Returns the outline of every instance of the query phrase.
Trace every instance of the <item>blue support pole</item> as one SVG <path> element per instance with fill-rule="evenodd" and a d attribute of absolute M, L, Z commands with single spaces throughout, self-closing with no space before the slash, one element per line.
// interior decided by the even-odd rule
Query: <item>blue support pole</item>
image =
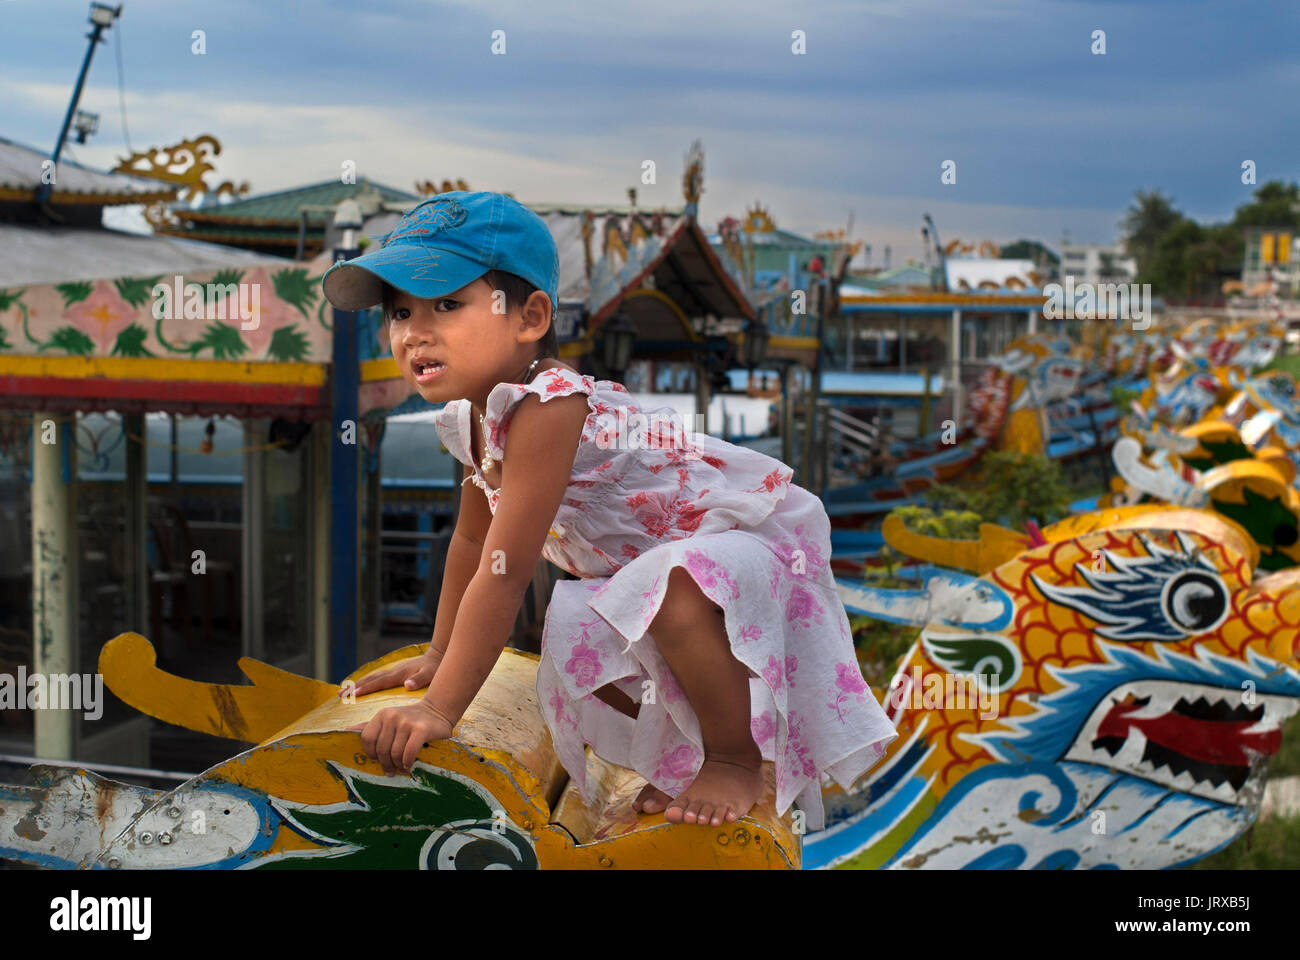
<path fill-rule="evenodd" d="M 332 400 L 332 442 L 330 456 L 331 521 L 330 526 L 330 680 L 338 684 L 357 668 L 359 621 L 359 488 L 361 480 L 359 465 L 359 389 L 360 385 L 358 313 L 333 309 Z M 335 249 L 335 261 L 353 259 L 360 251 Z"/>

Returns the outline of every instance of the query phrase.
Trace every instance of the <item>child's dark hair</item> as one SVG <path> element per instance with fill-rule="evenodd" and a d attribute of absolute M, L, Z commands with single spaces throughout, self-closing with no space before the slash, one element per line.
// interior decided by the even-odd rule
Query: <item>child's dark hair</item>
<path fill-rule="evenodd" d="M 494 290 L 501 290 L 504 296 L 504 306 L 506 310 L 521 309 L 532 293 L 539 289 L 526 280 L 514 274 L 498 270 L 489 270 L 482 278 Z M 557 304 L 552 304 L 551 321 L 547 331 L 538 342 L 541 357 L 558 358 L 558 340 L 555 325 L 558 308 Z M 384 284 L 382 305 L 384 324 L 390 320 L 395 291 L 391 285 Z"/>

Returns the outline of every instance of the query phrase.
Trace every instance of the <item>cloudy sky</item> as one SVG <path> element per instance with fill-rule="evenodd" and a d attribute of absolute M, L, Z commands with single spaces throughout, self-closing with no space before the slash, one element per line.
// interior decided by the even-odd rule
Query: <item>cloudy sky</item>
<path fill-rule="evenodd" d="M 704 141 L 703 222 L 710 227 L 759 200 L 779 225 L 798 232 L 844 227 L 873 246 L 876 264 L 890 244 L 895 265 L 921 253 L 920 216 L 931 212 L 943 238 L 1044 241 L 1111 242 L 1135 189 L 1161 188 L 1184 212 L 1203 220 L 1225 219 L 1253 190 L 1240 182 L 1242 161 L 1254 160 L 1259 180 L 1300 178 L 1296 115 L 1300 108 L 1299 5 L 1292 2 L 1199 2 L 1195 0 L 810 0 L 801 4 L 751 0 L 528 0 L 367 0 L 125 0 L 123 15 L 95 56 L 81 107 L 101 114 L 100 133 L 71 155 L 90 165 L 110 166 L 127 153 L 119 102 L 118 53 L 123 66 L 127 128 L 135 149 L 211 132 L 224 144 L 218 178 L 249 181 L 255 194 L 335 178 L 350 159 L 360 175 L 407 190 L 418 179 L 464 178 L 472 189 L 508 190 L 526 202 L 623 203 L 634 184 L 643 206 L 680 204 L 683 158 L 693 138 Z M 47 150 L 52 146 L 85 49 L 87 3 L 79 0 L 0 0 L 0 136 Z M 656 162 L 657 184 L 639 183 L 646 159 Z M 941 183 L 942 165 L 955 162 L 956 184 Z M 806 35 L 806 53 L 791 52 L 796 29 Z M 492 53 L 493 32 L 504 31 L 505 54 Z M 1096 30 L 1104 31 L 1105 55 L 1092 53 Z M 206 53 L 193 53 L 195 30 L 203 30 Z"/>

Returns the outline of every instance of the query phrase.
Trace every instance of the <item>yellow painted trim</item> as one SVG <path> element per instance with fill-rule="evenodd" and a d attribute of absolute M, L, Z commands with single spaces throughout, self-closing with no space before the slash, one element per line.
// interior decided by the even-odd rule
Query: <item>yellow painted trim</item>
<path fill-rule="evenodd" d="M 777 347 L 786 349 L 807 350 L 816 350 L 819 343 L 816 337 L 802 337 L 775 335 L 770 335 L 768 342 L 769 347 Z M 725 336 L 728 341 L 738 347 L 742 347 L 744 339 L 743 331 L 727 333 Z"/>
<path fill-rule="evenodd" d="M 880 296 L 844 295 L 840 298 L 841 305 L 858 304 L 924 303 L 949 304 L 954 306 L 994 304 L 1012 306 L 1041 306 L 1046 302 L 1042 296 L 1002 296 L 986 294 L 982 296 L 975 292 L 967 294 L 936 293 L 926 294 L 901 294 Z"/>
<path fill-rule="evenodd" d="M 234 245 L 250 242 L 247 232 L 239 233 L 225 233 L 203 232 L 197 234 L 193 231 L 171 228 L 156 228 L 155 233 L 189 239 L 200 239 L 205 242 L 213 243 L 227 241 Z M 256 237 L 257 244 L 297 247 L 297 237 L 278 237 L 269 235 Z M 306 255 L 312 250 L 319 250 L 322 241 L 307 237 L 304 241 L 304 260 L 296 261 L 301 264 L 312 258 Z"/>
<path fill-rule="evenodd" d="M 117 205 L 138 203 L 145 204 L 168 201 L 176 199 L 177 190 L 172 189 L 151 193 L 128 194 L 114 193 L 89 193 L 60 191 L 56 188 L 51 195 L 51 204 Z M 37 188 L 30 189 L 7 187 L 0 187 L 0 201 L 11 202 L 32 201 Z"/>
<path fill-rule="evenodd" d="M 182 360 L 169 358 L 59 357 L 0 355 L 0 375 L 32 377 L 105 378 L 121 380 L 227 382 L 321 386 L 326 382 L 326 365 L 312 363 Z"/>
<path fill-rule="evenodd" d="M 361 382 L 367 382 L 394 379 L 401 379 L 401 374 L 394 358 L 390 356 L 387 357 L 363 361 L 361 365 Z"/>
<path fill-rule="evenodd" d="M 773 335 L 769 337 L 769 347 L 779 347 L 791 349 L 817 349 L 819 342 L 816 337 L 801 337 Z"/>
<path fill-rule="evenodd" d="M 648 297 L 659 300 L 666 304 L 682 325 L 690 340 L 699 341 L 703 339 L 693 328 L 688 317 L 677 303 L 661 291 L 642 287 L 629 292 L 622 297 L 624 301 L 638 297 Z"/>
<path fill-rule="evenodd" d="M 580 357 L 589 353 L 593 350 L 594 344 L 592 339 L 587 336 L 581 339 L 560 344 L 558 353 L 560 359 L 572 357 Z"/>

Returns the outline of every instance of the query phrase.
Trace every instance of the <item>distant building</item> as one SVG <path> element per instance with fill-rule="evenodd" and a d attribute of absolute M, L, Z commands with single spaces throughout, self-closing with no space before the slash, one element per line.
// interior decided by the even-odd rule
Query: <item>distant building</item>
<path fill-rule="evenodd" d="M 1004 292 L 1034 290 L 1041 288 L 1043 279 L 1035 270 L 1035 264 L 1032 260 L 976 257 L 955 257 L 944 260 L 948 290 L 954 293 L 977 291 L 1000 291 Z"/>
<path fill-rule="evenodd" d="M 1300 294 L 1300 260 L 1293 255 L 1294 234 L 1290 228 L 1268 228 L 1254 227 L 1245 229 L 1245 251 L 1243 259 L 1242 285 L 1247 296 L 1274 294 L 1295 297 Z"/>
<path fill-rule="evenodd" d="M 1059 268 L 1059 279 L 1063 281 L 1066 276 L 1073 276 L 1075 283 L 1130 283 L 1137 275 L 1137 265 L 1135 259 L 1126 255 L 1121 245 L 1073 244 L 1063 242 L 1060 249 L 1061 260 Z"/>

